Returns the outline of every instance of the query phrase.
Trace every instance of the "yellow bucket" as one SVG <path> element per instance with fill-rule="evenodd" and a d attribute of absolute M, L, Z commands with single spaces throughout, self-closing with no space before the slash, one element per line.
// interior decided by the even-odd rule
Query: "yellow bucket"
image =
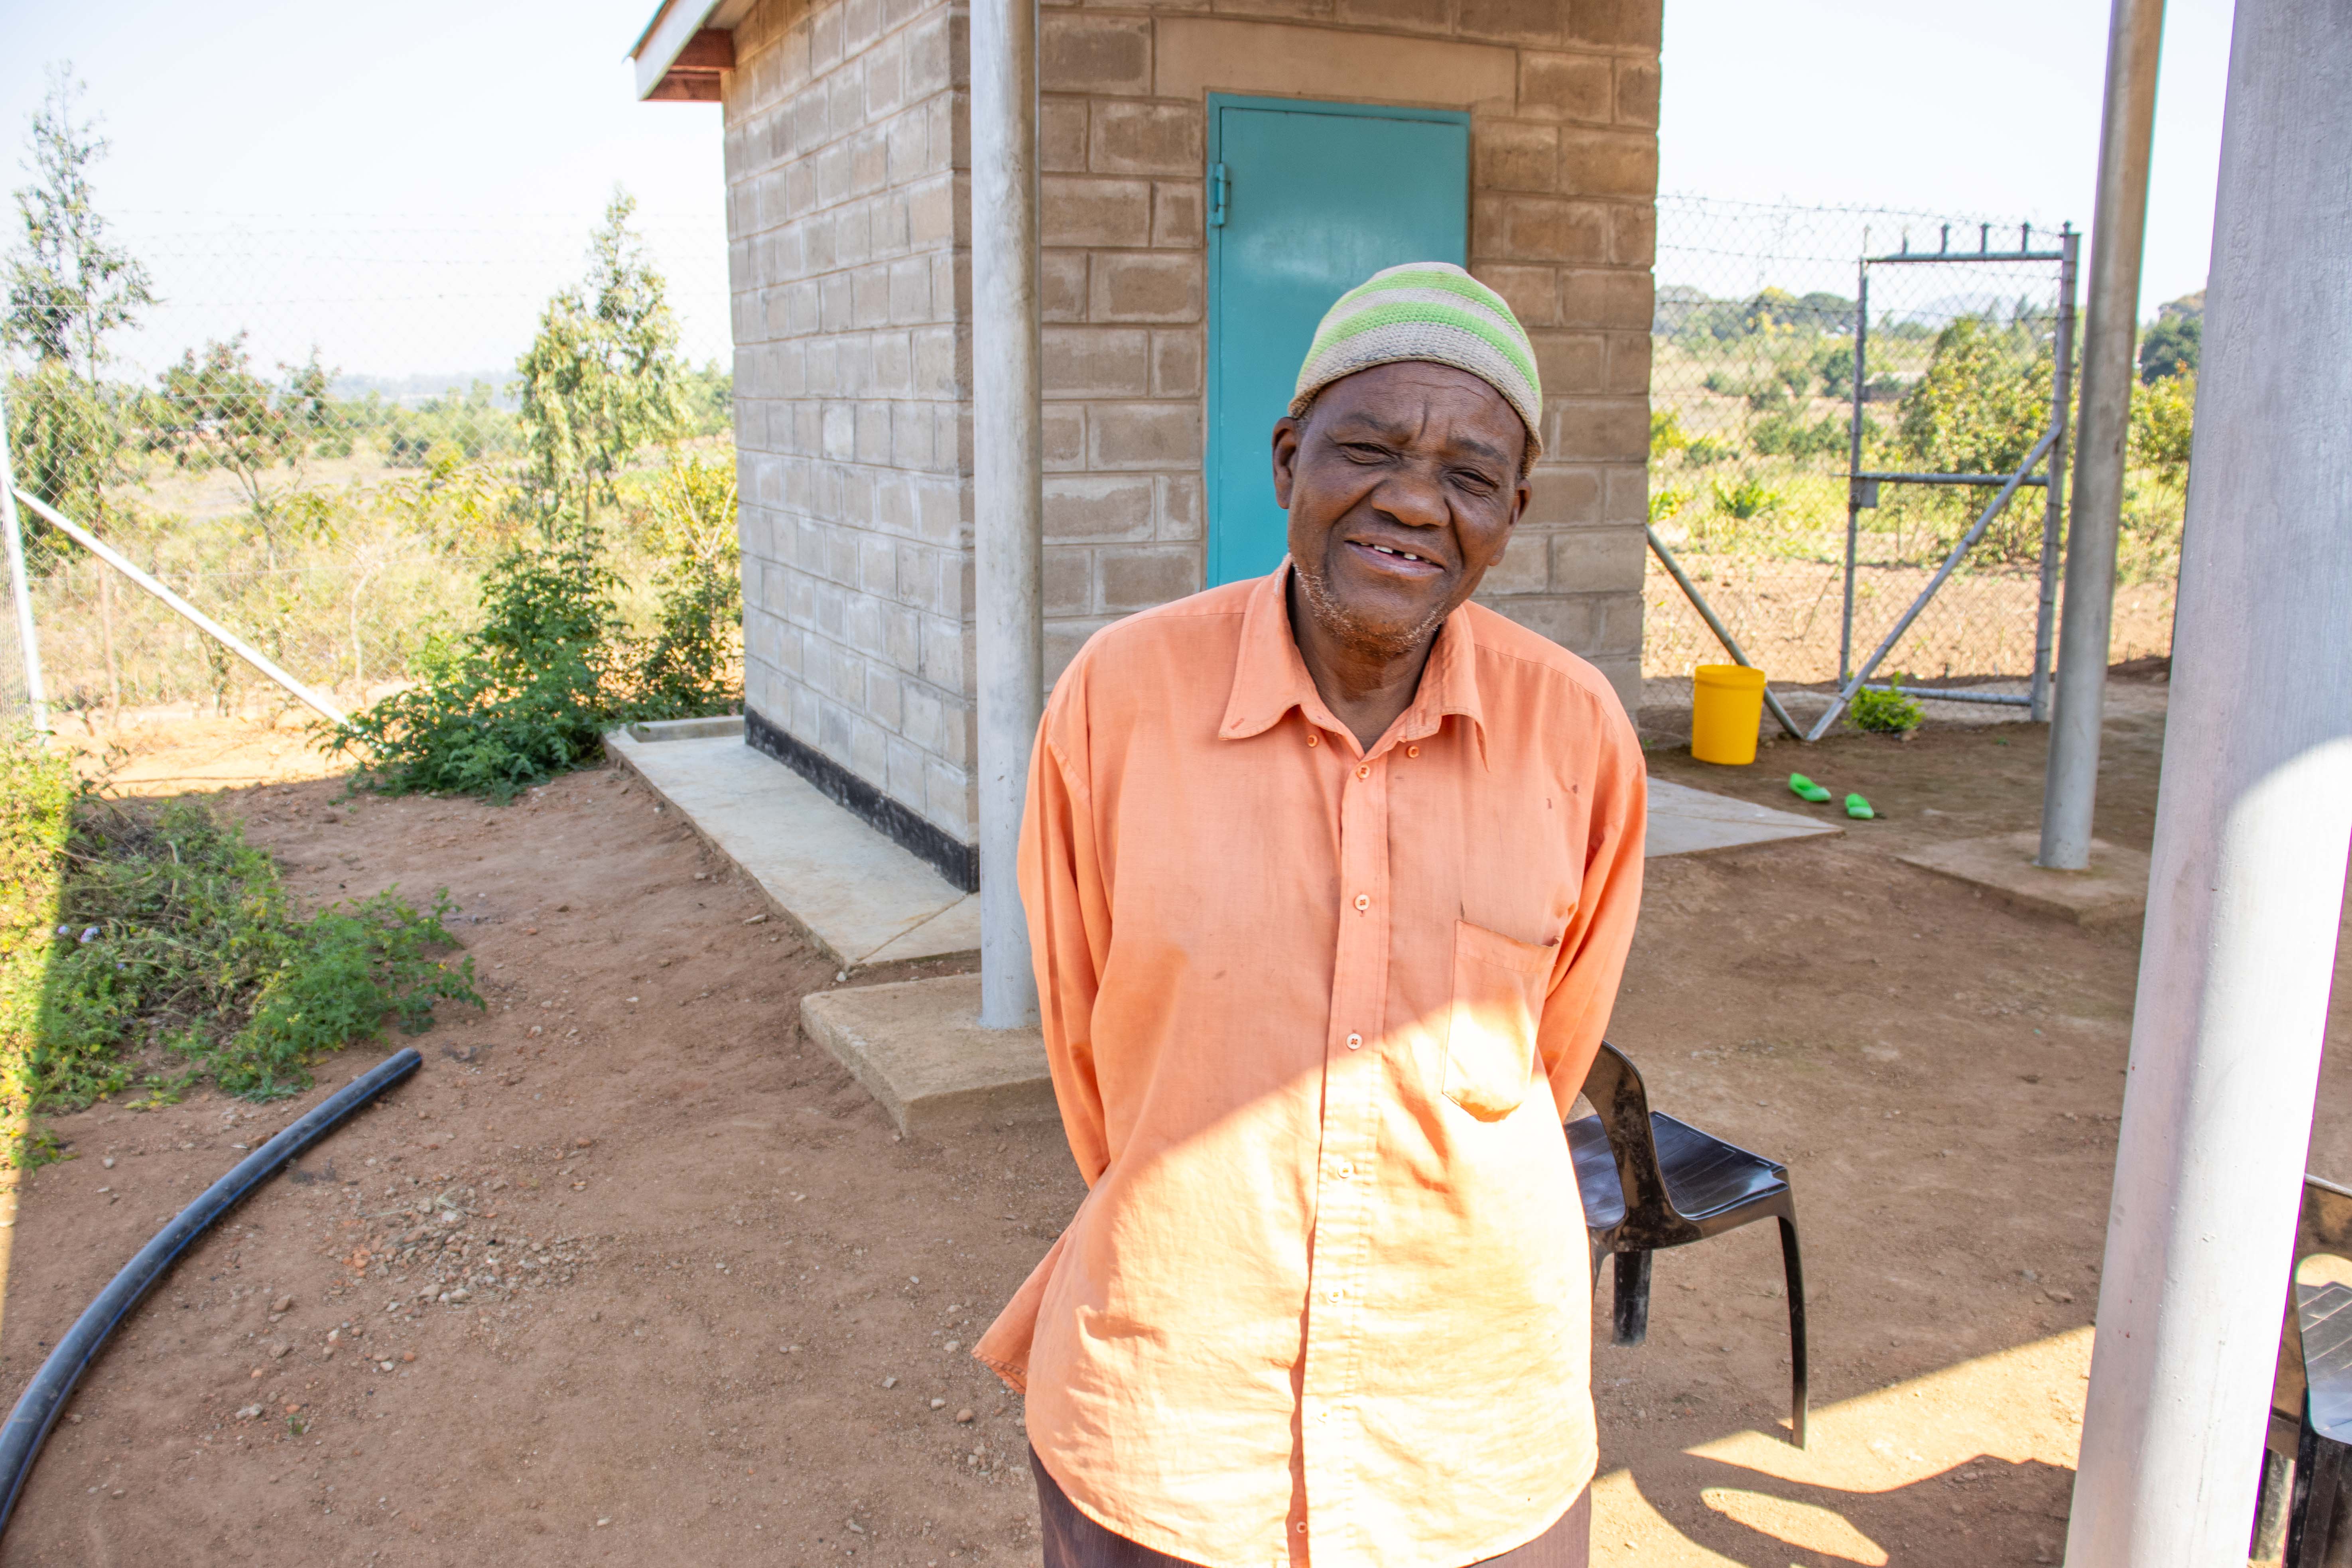
<path fill-rule="evenodd" d="M 1757 752 L 1766 678 L 1761 670 L 1739 665 L 1700 665 L 1694 671 L 1691 753 L 1698 761 L 1727 765 L 1752 764 Z"/>

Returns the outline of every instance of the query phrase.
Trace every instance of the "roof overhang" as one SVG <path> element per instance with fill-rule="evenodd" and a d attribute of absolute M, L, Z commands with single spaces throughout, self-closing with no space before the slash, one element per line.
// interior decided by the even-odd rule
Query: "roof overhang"
<path fill-rule="evenodd" d="M 732 29 L 750 10 L 753 0 L 664 0 L 629 54 L 634 67 L 637 96 L 642 100 L 717 101 L 721 98 L 721 74 L 734 67 Z"/>

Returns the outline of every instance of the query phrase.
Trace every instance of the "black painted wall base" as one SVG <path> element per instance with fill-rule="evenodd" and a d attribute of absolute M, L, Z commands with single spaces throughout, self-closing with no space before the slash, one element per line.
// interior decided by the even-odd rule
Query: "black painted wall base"
<path fill-rule="evenodd" d="M 835 762 L 775 726 L 746 703 L 744 714 L 747 742 L 788 766 L 827 797 L 939 870 L 953 885 L 970 893 L 979 889 L 978 848 L 953 837 Z"/>

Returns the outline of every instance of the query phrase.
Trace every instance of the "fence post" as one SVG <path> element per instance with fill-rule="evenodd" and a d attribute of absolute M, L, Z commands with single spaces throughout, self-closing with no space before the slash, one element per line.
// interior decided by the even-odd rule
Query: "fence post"
<path fill-rule="evenodd" d="M 1852 409 L 1850 431 L 1849 481 L 1838 679 L 1842 687 L 1851 676 L 1856 564 L 1862 481 L 1853 477 L 1860 472 L 1865 415 L 1869 268 L 1865 230 L 1864 257 L 1857 262 L 1857 293 L 1853 362 Z"/>
<path fill-rule="evenodd" d="M 2069 455 L 2078 239 L 2070 223 L 2063 228 L 2060 292 L 2053 340 L 2053 384 L 2051 426 L 2058 432 L 2048 460 L 2039 582 L 2035 647 L 2030 692 L 2030 716 L 2035 722 L 2047 722 L 2051 717 L 2050 687 L 2055 633 L 2060 561 L 2066 517 L 2066 465 Z"/>
<path fill-rule="evenodd" d="M 12 448 L 9 441 L 5 369 L 0 369 L 0 528 L 4 528 L 16 626 L 33 728 L 44 739 L 50 732 L 44 679 L 39 654 L 19 514 L 15 496 Z"/>
<path fill-rule="evenodd" d="M 2113 0 L 2082 370 L 2081 421 L 2063 595 L 2064 633 L 2059 649 L 2056 709 L 2050 742 L 2038 864 L 2050 868 L 2084 870 L 2089 861 L 2113 599 L 2148 183 L 2153 114 L 2164 8 L 2163 0 Z"/>

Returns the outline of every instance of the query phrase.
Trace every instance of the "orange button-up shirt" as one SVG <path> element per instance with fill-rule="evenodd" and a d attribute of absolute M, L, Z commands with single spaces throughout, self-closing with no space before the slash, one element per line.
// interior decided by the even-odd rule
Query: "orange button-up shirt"
<path fill-rule="evenodd" d="M 1096 635 L 1060 679 L 1034 752 L 1020 862 L 1052 1077 L 1071 1147 L 1091 1192 L 975 1352 L 1026 1394 L 1030 1442 L 1076 1507 L 1118 1535 L 1207 1568 L 1299 1564 L 1463 1565 L 1524 1545 L 1570 1507 L 1594 1472 L 1586 1232 L 1561 1122 L 1599 1047 L 1639 907 L 1646 779 L 1637 739 L 1606 680 L 1580 659 L 1482 606 L 1461 606 L 1442 626 L 1412 704 L 1368 752 L 1319 698 L 1289 629 L 1286 568 L 1135 616 Z"/>

